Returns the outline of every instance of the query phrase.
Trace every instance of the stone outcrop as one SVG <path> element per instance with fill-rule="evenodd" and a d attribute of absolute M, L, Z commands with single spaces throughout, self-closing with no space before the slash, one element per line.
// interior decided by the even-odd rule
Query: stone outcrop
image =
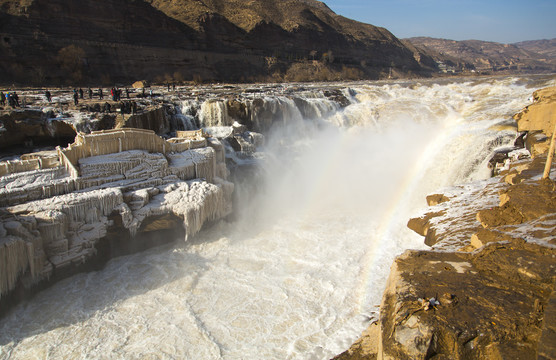
<path fill-rule="evenodd" d="M 543 315 L 554 290 L 554 248 L 515 240 L 494 243 L 474 253 L 460 252 L 445 253 L 431 251 L 407 252 L 395 260 L 381 306 L 381 351 L 384 359 L 423 359 L 434 358 L 457 359 L 502 359 L 507 358 L 536 359 L 540 339 L 543 334 Z"/>
<path fill-rule="evenodd" d="M 528 135 L 525 143 L 532 156 L 535 157 L 540 154 L 544 154 L 548 152 L 549 140 L 552 134 L 556 120 L 556 87 L 551 87 L 533 92 L 533 97 L 534 103 L 528 106 L 522 111 L 514 116 L 518 126 L 518 131 L 526 131 Z"/>
<path fill-rule="evenodd" d="M 10 110 L 0 113 L 0 123 L 3 124 L 3 131 L 0 131 L 0 148 L 4 148 L 24 143 L 30 141 L 36 144 L 52 142 L 64 139 L 71 139 L 75 137 L 76 133 L 75 129 L 70 124 L 57 120 L 49 119 L 47 114 L 40 110 L 30 109 L 19 109 L 15 110 Z"/>
<path fill-rule="evenodd" d="M 125 128 L 134 128 L 151 130 L 160 135 L 173 131 L 170 121 L 173 115 L 173 106 L 153 101 L 137 104 L 141 99 L 133 96 L 133 100 L 126 100 L 119 102 L 109 100 L 103 101 L 86 99 L 81 101 L 79 106 L 70 106 L 62 100 L 42 110 L 36 100 L 24 108 L 6 108 L 0 111 L 0 149 L 7 149 L 12 147 L 25 146 L 29 147 L 42 145 L 51 146 L 61 145 L 65 146 L 73 141 L 78 132 L 88 133 L 95 131 Z M 134 103 L 137 109 L 135 113 L 120 111 L 124 104 L 130 104 Z M 64 90 L 51 90 L 54 95 L 61 97 L 65 95 Z M 109 104 L 110 112 L 103 111 L 105 104 Z M 23 92 L 22 95 L 35 95 Z"/>
<path fill-rule="evenodd" d="M 550 179 L 541 179 L 547 153 L 538 155 L 532 160 L 516 160 L 496 177 L 479 186 L 465 185 L 456 186 L 441 194 L 434 194 L 427 198 L 430 207 L 422 216 L 410 220 L 407 226 L 425 237 L 425 241 L 432 249 L 424 251 L 407 251 L 396 259 L 392 267 L 380 308 L 380 320 L 369 328 L 357 343 L 336 359 L 550 359 L 556 356 L 556 337 L 552 320 L 556 312 L 555 299 L 556 294 L 556 183 Z M 516 116 L 519 129 L 545 134 L 553 118 L 545 116 L 552 108 L 555 88 L 548 88 L 535 93 L 535 103 Z M 556 165 L 552 164 L 552 179 L 556 172 Z"/>
<path fill-rule="evenodd" d="M 10 169 L 10 174 L 2 177 L 0 220 L 0 299 L 4 310 L 39 284 L 79 268 L 94 260 L 105 262 L 111 254 L 109 249 L 128 243 L 139 242 L 142 233 L 176 228 L 186 238 L 197 233 L 205 223 L 223 218 L 231 213 L 233 184 L 227 181 L 227 171 L 224 160 L 224 147 L 219 140 L 196 135 L 188 138 L 178 138 L 165 141 L 151 131 L 135 129 L 121 129 L 78 136 L 75 143 L 65 149 L 59 149 L 57 166 L 36 170 L 26 168 Z M 177 239 L 174 235 L 157 243 Z"/>

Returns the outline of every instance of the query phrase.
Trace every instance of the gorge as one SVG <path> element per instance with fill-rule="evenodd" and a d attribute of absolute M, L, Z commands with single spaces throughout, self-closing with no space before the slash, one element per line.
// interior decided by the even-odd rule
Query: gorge
<path fill-rule="evenodd" d="M 125 203 L 132 215 L 127 226 L 124 209 L 120 213 L 121 228 L 132 229 L 146 206 L 157 213 L 171 197 L 187 188 L 192 195 L 231 191 L 228 181 L 234 181 L 234 216 L 225 218 L 230 209 L 208 211 L 211 227 L 192 226 L 188 216 L 152 219 L 194 229 L 185 244 L 182 235 L 164 246 L 112 259 L 100 270 L 78 274 L 62 280 L 17 305 L 0 320 L 0 355 L 16 359 L 47 356 L 99 358 L 109 353 L 117 358 L 172 357 L 217 359 L 258 358 L 331 358 L 347 349 L 373 321 L 377 320 L 383 292 L 394 258 L 407 249 L 425 250 L 424 240 L 405 225 L 425 206 L 426 196 L 448 187 L 483 188 L 491 175 L 488 165 L 494 151 L 513 146 L 518 133 L 512 116 L 529 103 L 534 89 L 556 85 L 553 76 L 517 76 L 484 78 L 340 83 L 179 87 L 175 92 L 157 88 L 158 96 L 139 99 L 140 113 L 158 111 L 149 122 L 118 114 L 110 121 L 120 124 L 118 130 L 97 133 L 99 124 L 108 121 L 104 114 L 69 105 L 70 93 L 61 90 L 53 95 L 57 105 L 48 105 L 40 92 L 24 92 L 31 106 L 49 108 L 39 120 L 43 125 L 62 122 L 90 135 L 79 135 L 86 144 L 89 138 L 136 131 L 151 138 L 157 133 L 172 134 L 166 142 L 179 146 L 187 141 L 177 131 L 202 129 L 213 137 L 200 139 L 200 144 L 171 151 L 167 148 L 148 153 L 127 150 L 120 140 L 110 142 L 118 156 L 97 155 L 80 161 L 80 176 L 84 176 L 88 165 L 99 175 L 102 168 L 120 169 L 121 156 L 127 161 L 139 155 L 140 161 L 122 170 L 123 177 L 109 179 L 87 178 L 96 194 L 116 199 L 107 211 L 82 215 L 83 231 L 100 231 L 97 224 L 108 224 L 112 210 Z M 52 251 L 79 241 L 56 242 L 61 231 L 53 221 L 53 229 L 42 228 Z M 33 203 L 2 203 L 3 216 L 32 211 Z M 49 219 L 63 219 L 66 210 L 53 199 Z M 191 170 L 191 160 L 212 162 L 206 170 Z M 13 237 L 17 228 L 10 223 L 4 230 Z M 145 179 L 155 182 L 138 186 L 136 179 Z M 120 130 L 142 125 L 150 130 Z M 61 203 L 67 203 L 67 195 L 60 195 Z M 29 264 L 21 271 L 32 272 Z M 56 267 L 55 258 L 46 257 Z"/>

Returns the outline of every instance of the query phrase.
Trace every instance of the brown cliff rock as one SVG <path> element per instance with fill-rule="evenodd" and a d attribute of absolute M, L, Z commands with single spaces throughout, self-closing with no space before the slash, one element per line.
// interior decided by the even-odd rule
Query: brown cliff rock
<path fill-rule="evenodd" d="M 556 120 L 556 86 L 535 91 L 533 95 L 534 103 L 528 106 L 523 110 L 514 116 L 514 118 L 518 125 L 518 131 L 526 131 L 530 132 L 535 131 L 540 131 L 548 138 L 550 138 L 552 134 Z M 536 155 L 540 152 L 536 151 L 532 155 Z"/>
<path fill-rule="evenodd" d="M 191 0 L 148 0 L 129 1 L 107 0 L 0 0 L 0 83 L 72 84 L 103 81 L 106 85 L 116 82 L 132 82 L 139 78 L 157 82 L 176 81 L 256 81 L 283 79 L 285 75 L 296 76 L 296 66 L 317 62 L 329 72 L 325 80 L 331 80 L 344 73 L 363 78 L 376 78 L 387 75 L 392 67 L 398 75 L 409 76 L 428 74 L 414 58 L 412 52 L 387 30 L 341 17 L 333 12 L 322 2 L 310 0 L 292 0 L 269 3 L 261 0 L 247 2 L 215 0 L 202 2 Z"/>
<path fill-rule="evenodd" d="M 407 252 L 398 258 L 392 268 L 388 286 L 381 305 L 381 328 L 383 359 L 503 359 L 508 358 L 531 359 L 536 358 L 539 341 L 543 333 L 543 314 L 554 289 L 554 277 L 556 273 L 553 265 L 556 254 L 554 249 L 519 241 L 503 244 L 494 244 L 474 253 L 463 253 Z M 426 310 L 424 305 L 429 305 L 432 297 L 440 303 Z"/>
<path fill-rule="evenodd" d="M 0 111 L 0 124 L 3 125 L 4 131 L 0 132 L 0 148 L 6 148 L 15 145 L 24 144 L 27 140 L 36 143 L 47 142 L 62 138 L 68 140 L 75 138 L 76 131 L 71 125 L 59 120 L 49 120 L 47 115 L 40 110 L 24 109 Z"/>

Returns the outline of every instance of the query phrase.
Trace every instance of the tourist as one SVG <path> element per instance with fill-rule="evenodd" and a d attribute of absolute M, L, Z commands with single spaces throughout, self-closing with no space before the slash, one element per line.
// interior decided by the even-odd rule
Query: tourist
<path fill-rule="evenodd" d="M 103 98 L 103 93 L 102 88 L 99 88 L 98 91 L 99 95 L 99 99 L 102 100 Z"/>
<path fill-rule="evenodd" d="M 83 97 L 84 95 L 84 93 L 81 87 L 79 90 L 79 98 L 81 99 L 85 98 Z"/>
<path fill-rule="evenodd" d="M 128 88 L 126 86 L 125 92 L 126 90 L 126 95 L 127 99 L 130 99 L 130 92 Z"/>
<path fill-rule="evenodd" d="M 92 99 L 93 95 L 93 92 L 91 88 L 88 88 L 88 93 L 89 99 Z"/>
<path fill-rule="evenodd" d="M 10 92 L 8 92 L 7 97 L 8 102 L 10 107 L 14 108 L 16 107 L 16 103 L 14 93 Z"/>
<path fill-rule="evenodd" d="M 48 102 L 51 103 L 51 94 L 49 90 L 46 90 L 45 92 L 45 96 Z"/>
<path fill-rule="evenodd" d="M 14 102 L 17 107 L 20 107 L 19 98 L 18 94 L 14 91 L 12 95 Z"/>
<path fill-rule="evenodd" d="M 78 100 L 79 98 L 78 93 L 76 89 L 74 89 L 73 92 L 74 105 L 78 105 Z"/>

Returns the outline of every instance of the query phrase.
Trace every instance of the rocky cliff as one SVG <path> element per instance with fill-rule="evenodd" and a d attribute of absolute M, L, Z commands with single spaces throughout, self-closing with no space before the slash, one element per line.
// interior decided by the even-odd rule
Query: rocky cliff
<path fill-rule="evenodd" d="M 214 0 L 202 2 L 191 0 L 168 1 L 164 0 L 103 0 L 99 1 L 85 0 L 0 0 L 0 83 L 45 84 L 105 83 L 124 82 L 143 78 L 162 82 L 192 80 L 198 81 L 313 80 L 376 78 L 392 75 L 397 76 L 425 75 L 429 71 L 416 61 L 411 51 L 387 30 L 347 19 L 335 14 L 322 2 L 311 0 L 292 0 L 269 3 L 261 0 L 247 2 Z"/>
<path fill-rule="evenodd" d="M 547 45 L 541 48 L 524 44 L 505 44 L 475 40 L 459 41 L 425 37 L 415 37 L 403 40 L 415 46 L 418 54 L 424 54 L 434 59 L 439 65 L 441 71 L 456 72 L 470 72 L 489 73 L 536 72 L 551 72 L 556 71 L 556 58 Z"/>
<path fill-rule="evenodd" d="M 508 358 L 529 359 L 552 359 L 556 357 L 554 318 L 556 311 L 556 227 L 556 185 L 553 179 L 556 174 L 556 165 L 552 164 L 551 178 L 541 179 L 547 153 L 533 152 L 534 159 L 508 160 L 502 174 L 483 183 L 462 185 L 427 198 L 430 207 L 420 217 L 409 220 L 408 226 L 423 236 L 432 249 L 425 251 L 407 251 L 394 261 L 380 308 L 380 320 L 372 325 L 351 348 L 335 359 L 504 359 Z M 534 93 L 535 103 L 516 116 L 519 128 L 528 132 L 527 149 L 536 148 L 537 141 L 546 142 L 533 134 L 541 131 L 545 137 L 550 136 L 556 120 L 553 110 L 555 89 L 549 88 Z"/>

